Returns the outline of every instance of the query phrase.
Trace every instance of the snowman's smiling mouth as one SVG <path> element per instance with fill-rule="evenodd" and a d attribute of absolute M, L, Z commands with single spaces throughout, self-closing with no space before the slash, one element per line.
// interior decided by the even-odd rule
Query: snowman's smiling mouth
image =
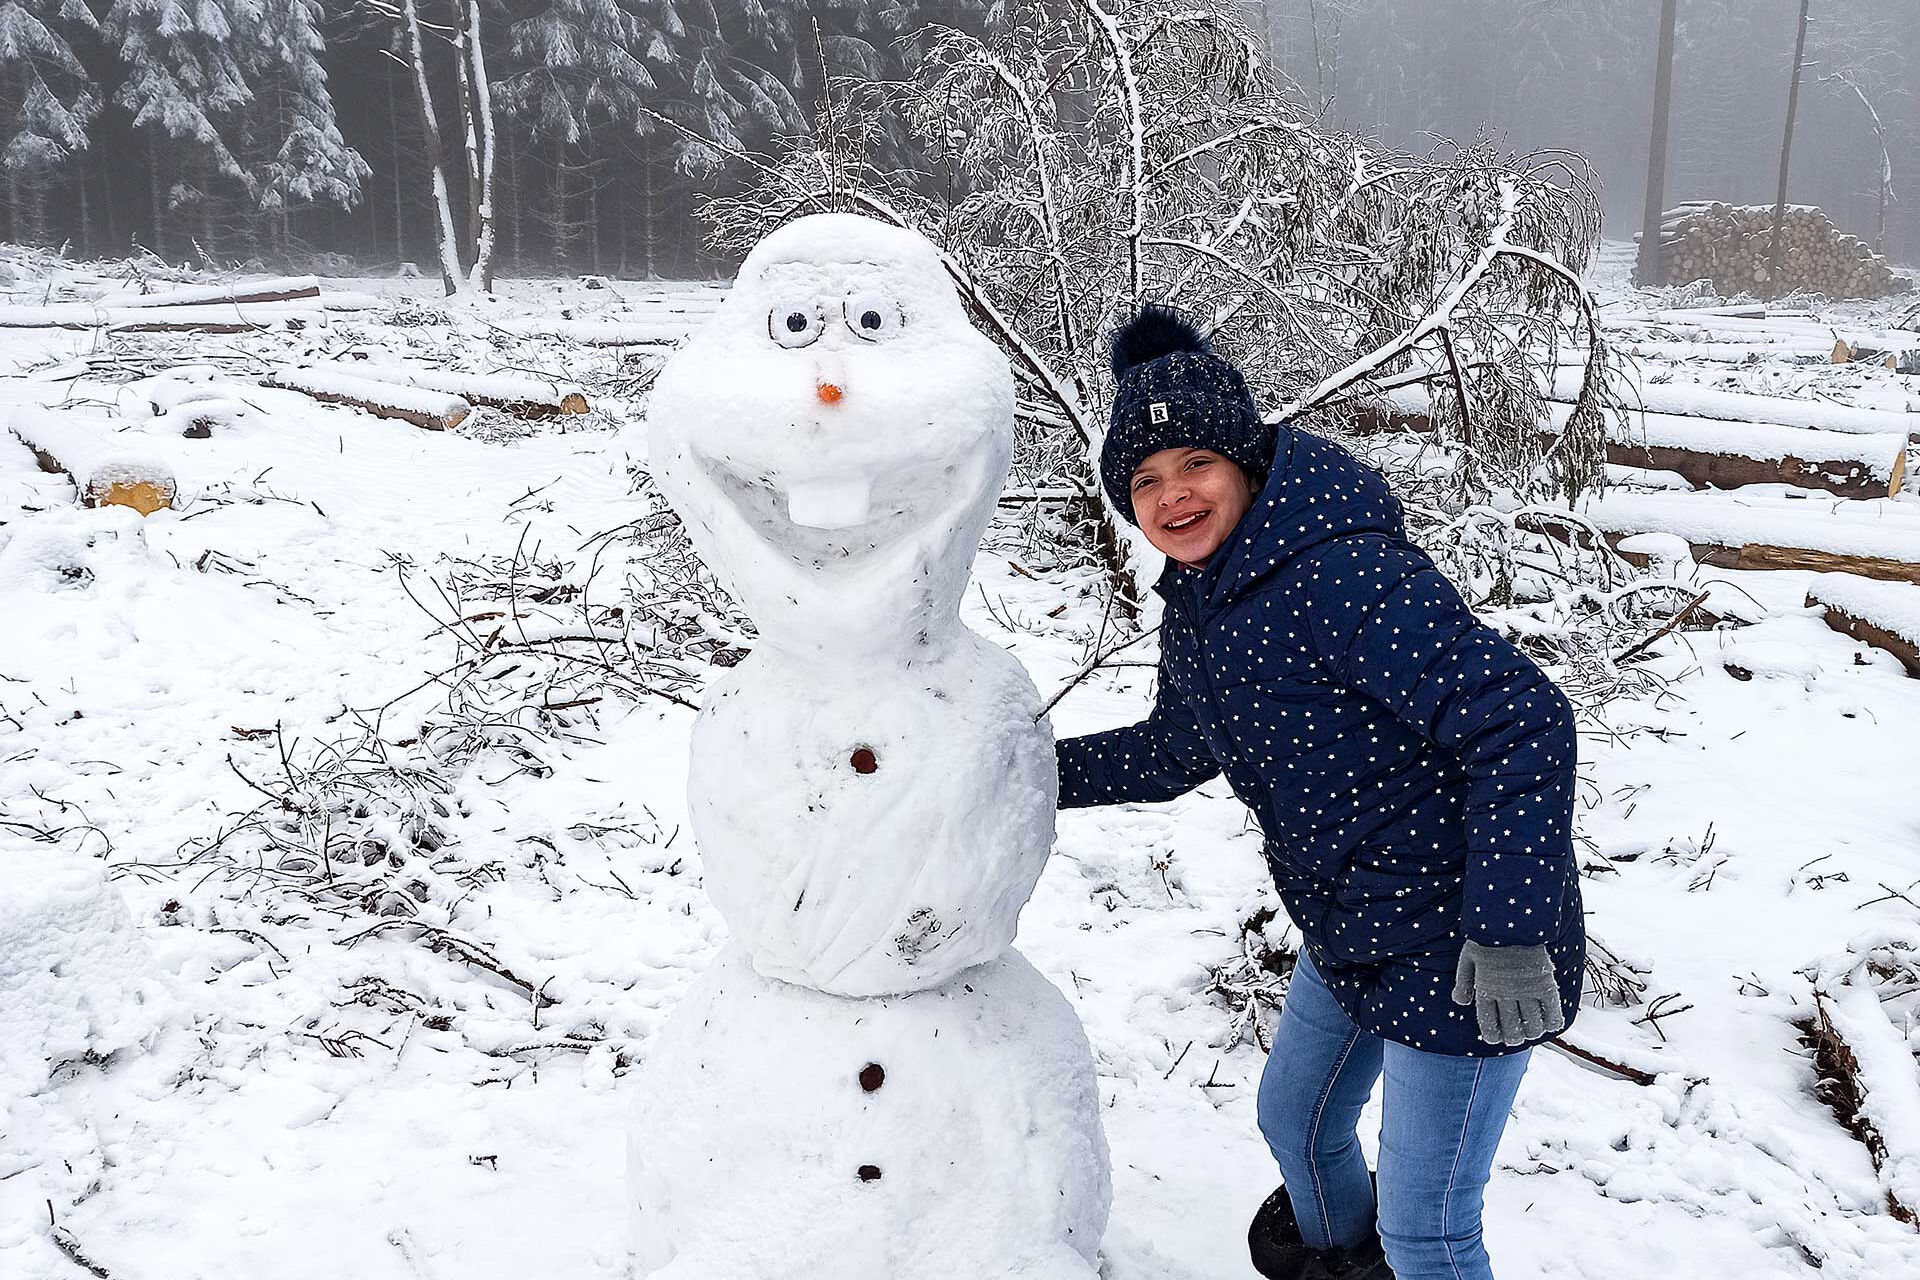
<path fill-rule="evenodd" d="M 924 524 L 926 515 L 952 494 L 954 465 L 936 462 L 901 468 L 869 479 L 852 475 L 783 483 L 773 475 L 748 471 L 724 460 L 701 456 L 698 460 L 724 496 L 763 542 L 804 568 L 823 568 L 860 561 L 887 549 Z"/>

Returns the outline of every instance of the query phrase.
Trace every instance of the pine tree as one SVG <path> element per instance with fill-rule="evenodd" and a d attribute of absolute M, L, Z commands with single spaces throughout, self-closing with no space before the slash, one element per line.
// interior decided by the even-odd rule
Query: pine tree
<path fill-rule="evenodd" d="M 292 206 L 320 202 L 350 209 L 370 168 L 340 134 L 321 56 L 324 50 L 319 0 L 114 0 L 104 24 L 127 76 L 114 96 L 136 125 L 180 144 L 188 170 L 205 170 L 243 198 L 246 213 L 265 213 L 284 240 L 286 214 Z M 202 204 L 203 221 L 212 222 L 213 182 L 196 189 L 177 183 L 170 204 L 190 195 Z"/>
<path fill-rule="evenodd" d="M 46 237 L 46 198 L 51 176 L 88 144 L 88 129 L 101 106 L 73 45 L 76 40 L 97 32 L 97 20 L 81 0 L 7 0 L 0 4 L 0 119 L 8 122 L 0 142 L 0 165 L 6 172 L 15 238 L 40 241 Z"/>
<path fill-rule="evenodd" d="M 261 43 L 255 65 L 259 95 L 267 109 L 256 116 L 255 127 L 265 132 L 267 144 L 255 169 L 262 208 L 281 213 L 292 205 L 318 203 L 349 209 L 359 202 L 362 182 L 372 175 L 370 167 L 356 149 L 346 144 L 337 122 L 328 77 L 321 60 L 326 45 L 320 26 L 325 13 L 319 0 L 274 0 L 266 6 Z"/>

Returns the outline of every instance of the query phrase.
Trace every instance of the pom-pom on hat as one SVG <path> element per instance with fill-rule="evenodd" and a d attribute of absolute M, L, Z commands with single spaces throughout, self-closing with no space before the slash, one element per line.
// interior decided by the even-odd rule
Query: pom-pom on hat
<path fill-rule="evenodd" d="M 1244 379 L 1228 360 L 1213 353 L 1206 339 L 1177 310 L 1147 303 L 1125 321 L 1111 337 L 1111 361 L 1117 387 L 1100 459 L 1101 480 L 1117 510 L 1138 525 L 1129 490 L 1133 473 L 1146 458 L 1165 448 L 1201 448 L 1216 452 L 1237 464 L 1257 487 L 1265 482 L 1275 445 L 1276 430 L 1263 422 Z"/>

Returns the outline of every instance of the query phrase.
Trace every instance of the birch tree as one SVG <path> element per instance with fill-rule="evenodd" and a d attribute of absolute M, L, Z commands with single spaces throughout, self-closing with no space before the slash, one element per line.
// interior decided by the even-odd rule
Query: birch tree
<path fill-rule="evenodd" d="M 1599 213 L 1588 168 L 1574 155 L 1505 156 L 1485 141 L 1402 155 L 1323 127 L 1315 110 L 1266 71 L 1260 43 L 1228 4 L 1081 0 L 1075 5 L 1012 4 L 995 40 L 940 31 L 904 90 L 848 85 L 846 111 L 902 110 L 931 155 L 946 155 L 959 176 L 950 195 L 922 178 L 878 170 L 812 140 L 755 165 L 759 180 L 745 197 L 716 201 L 709 211 L 719 241 L 738 248 L 788 216 L 838 206 L 918 227 L 944 248 L 950 275 L 1020 377 L 1020 480 L 1037 488 L 1077 487 L 1104 563 L 1119 571 L 1132 534 L 1110 510 L 1094 478 L 1110 381 L 1099 336 L 1137 301 L 1158 301 L 1195 311 L 1242 365 L 1273 422 L 1315 422 L 1334 429 L 1379 387 L 1415 380 L 1431 384 L 1441 433 L 1465 446 L 1462 501 L 1498 486 L 1525 497 L 1573 496 L 1600 480 L 1609 400 L 1607 347 L 1580 273 L 1598 243 Z M 1584 387 L 1565 429 L 1542 441 L 1546 408 L 1535 369 L 1571 349 L 1586 368 Z"/>

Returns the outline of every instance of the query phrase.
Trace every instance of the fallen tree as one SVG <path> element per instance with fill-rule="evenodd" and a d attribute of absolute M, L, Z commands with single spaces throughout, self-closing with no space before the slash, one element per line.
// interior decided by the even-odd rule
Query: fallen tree
<path fill-rule="evenodd" d="M 329 368 L 279 369 L 261 380 L 263 386 L 296 391 L 320 401 L 355 407 L 378 417 L 400 420 L 431 430 L 448 430 L 461 424 L 473 406 L 459 396 L 341 373 Z"/>
<path fill-rule="evenodd" d="M 178 486 L 171 468 L 163 461 L 125 447 L 104 427 L 35 405 L 22 405 L 13 412 L 8 421 L 9 432 L 31 450 L 40 469 L 50 474 L 66 474 L 74 485 L 78 499 L 84 506 L 125 505 L 145 515 L 173 506 Z"/>
<path fill-rule="evenodd" d="M 1860 518 L 1822 504 L 1811 511 L 1792 511 L 1784 501 L 1733 502 L 1727 495 L 1701 493 L 1631 494 L 1611 492 L 1583 503 L 1580 514 L 1617 546 L 1622 539 L 1641 533 L 1666 533 L 1686 541 L 1696 562 L 1714 567 L 1741 569 L 1785 569 L 1851 573 L 1879 580 L 1920 584 L 1920 526 Z M 1622 549 L 1618 553 L 1631 563 L 1645 564 L 1644 557 Z"/>
<path fill-rule="evenodd" d="M 1814 1014 L 1800 1024 L 1805 1041 L 1813 1048 L 1820 1093 L 1837 1118 L 1866 1148 L 1882 1187 L 1889 1215 L 1908 1225 L 1920 1224 L 1920 1145 L 1914 1138 L 1916 1122 L 1920 1122 L 1920 1081 L 1913 1054 L 1902 1031 L 1891 1023 L 1872 986 L 1851 985 L 1834 994 L 1816 991 Z"/>
<path fill-rule="evenodd" d="M 1629 403 L 1647 412 L 1671 414 L 1736 422 L 1774 424 L 1850 434 L 1874 435 L 1899 434 L 1920 444 L 1920 414 L 1842 405 L 1824 401 L 1740 393 L 1693 385 L 1645 383 L 1630 379 L 1624 391 Z M 1570 401 L 1581 385 L 1575 376 L 1555 372 L 1548 393 L 1555 401 Z"/>
<path fill-rule="evenodd" d="M 150 293 L 117 294 L 98 299 L 95 305 L 105 308 L 151 308 L 221 304 L 255 304 L 319 298 L 321 292 L 318 278 L 309 276 L 271 278 L 210 285 L 185 287 Z"/>
<path fill-rule="evenodd" d="M 1677 473 L 1697 488 L 1731 488 L 1760 484 L 1784 484 L 1852 498 L 1887 498 L 1900 491 L 1906 476 L 1906 435 L 1853 435 L 1780 425 L 1648 412 L 1609 422 L 1606 460 L 1611 465 Z M 1399 430 L 1427 433 L 1434 428 L 1429 395 L 1419 387 L 1408 387 L 1365 400 L 1351 425 L 1356 434 L 1368 435 Z M 1563 429 L 1573 414 L 1573 405 L 1551 403 L 1542 435 L 1549 440 Z"/>
<path fill-rule="evenodd" d="M 589 411 L 588 399 L 580 388 L 522 375 L 472 373 L 369 361 L 343 361 L 316 367 L 345 375 L 454 395 L 474 405 L 487 405 L 526 419 L 583 414 Z"/>
<path fill-rule="evenodd" d="M 1829 575 L 1816 579 L 1807 593 L 1806 606 L 1823 609 L 1825 623 L 1834 630 L 1893 655 L 1912 677 L 1920 678 L 1920 589 L 1900 584 L 1864 581 L 1847 575 Z"/>
<path fill-rule="evenodd" d="M 327 312 L 309 301 L 293 302 L 270 302 L 244 306 L 97 307 L 81 302 L 32 307 L 0 305 L 0 329 L 56 329 L 81 331 L 103 329 L 119 333 L 173 332 L 182 333 L 236 333 L 281 326 L 295 328 L 326 323 Z"/>

